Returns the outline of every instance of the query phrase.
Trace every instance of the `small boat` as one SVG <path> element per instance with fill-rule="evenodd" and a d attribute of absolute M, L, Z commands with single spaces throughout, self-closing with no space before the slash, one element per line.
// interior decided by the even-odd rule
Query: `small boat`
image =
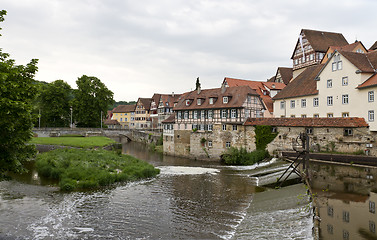
<path fill-rule="evenodd" d="M 277 181 L 283 174 L 289 166 L 290 165 L 286 165 L 279 167 L 275 168 L 271 168 L 256 172 L 250 175 L 251 180 L 254 185 L 258 186 L 262 186 L 277 183 Z M 285 180 L 290 180 L 300 178 L 300 176 L 290 170 L 286 172 L 282 178 L 283 179 L 285 179 L 290 173 L 290 176 Z"/>

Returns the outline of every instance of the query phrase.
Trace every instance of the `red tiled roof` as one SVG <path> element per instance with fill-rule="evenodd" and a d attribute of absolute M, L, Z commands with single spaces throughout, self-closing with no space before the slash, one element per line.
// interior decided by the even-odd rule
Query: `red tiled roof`
<path fill-rule="evenodd" d="M 149 111 L 151 106 L 151 103 L 153 99 L 151 98 L 140 98 L 137 100 L 141 102 L 145 109 Z"/>
<path fill-rule="evenodd" d="M 267 79 L 267 82 L 275 82 L 276 76 L 272 76 L 271 78 Z"/>
<path fill-rule="evenodd" d="M 162 120 L 162 123 L 175 123 L 175 114 L 170 115 L 167 119 L 166 118 L 163 122 Z"/>
<path fill-rule="evenodd" d="M 105 125 L 120 125 L 118 121 L 116 120 L 106 119 L 104 122 Z"/>
<path fill-rule="evenodd" d="M 343 46 L 331 46 L 331 48 L 335 49 L 333 50 L 338 50 L 350 52 L 353 51 L 358 44 L 363 44 L 359 41 L 358 41 L 354 42 L 354 43 Z"/>
<path fill-rule="evenodd" d="M 196 90 L 182 94 L 174 110 L 179 110 L 202 109 L 209 109 L 232 108 L 241 108 L 244 102 L 246 101 L 247 95 L 259 96 L 254 90 L 247 86 L 240 86 L 236 87 L 226 87 L 224 93 L 222 93 L 222 88 L 209 89 L 201 90 L 199 94 Z M 225 96 L 229 97 L 228 103 L 224 105 L 222 97 L 226 97 Z M 202 105 L 197 105 L 197 99 L 203 99 Z M 209 104 L 209 98 L 215 98 L 215 99 L 213 104 Z M 186 106 L 186 100 L 191 100 L 190 106 Z"/>
<path fill-rule="evenodd" d="M 353 127 L 351 128 L 360 127 L 367 127 L 369 126 L 366 122 L 364 118 L 350 117 L 352 118 L 248 118 L 244 125 L 249 126 L 263 125 L 274 126 L 297 127 Z"/>
<path fill-rule="evenodd" d="M 255 81 L 238 79 L 230 78 L 227 77 L 223 79 L 226 81 L 229 87 L 242 86 L 248 86 L 252 89 L 256 91 L 256 93 L 260 96 L 268 110 L 271 114 L 273 111 L 273 102 L 271 98 L 268 94 L 264 95 L 263 91 L 267 91 L 268 90 L 264 87 L 270 85 L 272 89 L 272 84 L 271 82 L 267 82 Z M 282 85 L 277 85 L 280 87 L 282 87 Z M 276 83 L 274 83 L 277 87 Z"/>
<path fill-rule="evenodd" d="M 163 94 L 162 93 L 161 98 L 162 103 L 163 101 L 164 107 L 173 107 L 175 102 L 178 102 L 178 100 L 181 95 L 182 94 L 174 94 L 174 96 L 171 94 Z M 165 104 L 168 103 L 168 105 Z"/>
<path fill-rule="evenodd" d="M 302 29 L 300 34 L 303 33 L 305 34 L 306 38 L 314 50 L 314 51 L 319 52 L 326 52 L 329 47 L 332 46 L 343 46 L 348 45 L 347 41 L 341 33 L 328 32 L 322 31 L 312 30 L 306 29 Z M 296 44 L 296 46 L 292 55 L 291 59 L 293 59 L 296 48 L 299 43 L 299 39 Z"/>
<path fill-rule="evenodd" d="M 278 82 L 263 82 L 263 85 L 269 89 L 283 90 L 281 89 L 285 88 L 286 84 Z"/>
<path fill-rule="evenodd" d="M 299 75 L 295 78 L 282 90 L 272 99 L 274 100 L 296 97 L 312 95 L 314 95 L 318 93 L 315 78 L 320 71 L 324 65 L 322 64 L 320 65 L 316 65 L 308 67 Z"/>
<path fill-rule="evenodd" d="M 281 67 L 280 68 L 279 66 L 278 71 L 280 71 L 280 74 L 285 85 L 289 85 L 288 84 L 292 78 L 293 76 L 293 68 Z"/>
<path fill-rule="evenodd" d="M 375 74 L 373 75 L 357 87 L 359 89 L 375 86 L 377 86 L 377 74 Z"/>
<path fill-rule="evenodd" d="M 363 72 L 369 73 L 373 73 L 374 72 L 374 68 L 372 65 L 370 60 L 368 59 L 367 54 L 362 53 L 350 52 L 343 51 L 339 51 L 339 53 L 340 53 L 346 58 L 354 65 L 360 70 Z"/>
<path fill-rule="evenodd" d="M 117 107 L 113 109 L 113 113 L 118 113 L 133 112 L 135 109 L 136 105 L 121 105 L 117 106 Z"/>

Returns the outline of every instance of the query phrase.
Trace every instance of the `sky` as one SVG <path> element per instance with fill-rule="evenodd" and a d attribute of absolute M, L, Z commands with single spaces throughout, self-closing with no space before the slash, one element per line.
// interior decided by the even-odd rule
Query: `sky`
<path fill-rule="evenodd" d="M 115 101 L 136 101 L 139 97 L 150 98 L 155 93 L 169 94 L 186 92 L 195 89 L 196 78 L 199 77 L 202 89 L 220 87 L 224 77 L 265 81 L 276 73 L 277 67 L 292 67 L 291 57 L 301 29 L 309 29 L 342 33 L 349 43 L 360 40 L 367 49 L 377 40 L 377 33 L 375 29 L 377 0 L 348 0 L 338 1 L 319 0 L 315 1 L 301 0 L 181 0 L 1 0 L 1 8 L 7 11 L 4 22 L 0 24 L 1 29 L 0 48 L 19 64 L 26 64 L 33 58 L 39 59 L 37 80 L 48 82 L 62 79 L 76 89 L 76 80 L 83 75 L 98 77 L 113 93 Z"/>

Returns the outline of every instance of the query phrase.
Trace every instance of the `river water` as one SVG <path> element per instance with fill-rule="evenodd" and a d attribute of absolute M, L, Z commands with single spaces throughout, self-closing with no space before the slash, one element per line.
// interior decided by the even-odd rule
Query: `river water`
<path fill-rule="evenodd" d="M 17 180 L 0 182 L 0 239 L 312 239 L 313 216 L 309 209 L 311 205 L 307 200 L 305 186 L 300 184 L 278 189 L 261 188 L 253 185 L 249 176 L 255 170 L 251 167 L 231 167 L 211 162 L 205 162 L 162 155 L 148 151 L 142 144 L 129 143 L 123 146 L 123 152 L 147 161 L 161 169 L 160 175 L 156 179 L 116 185 L 110 189 L 86 192 L 62 193 L 38 177 L 34 170 L 23 176 L 17 176 Z"/>

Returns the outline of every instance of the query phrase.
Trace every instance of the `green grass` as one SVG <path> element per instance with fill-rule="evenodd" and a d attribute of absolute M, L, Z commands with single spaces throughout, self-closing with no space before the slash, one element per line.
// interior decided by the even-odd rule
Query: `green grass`
<path fill-rule="evenodd" d="M 100 136 L 94 136 L 92 137 L 41 137 L 33 138 L 30 142 L 30 143 L 35 144 L 54 145 L 58 145 L 75 147 L 84 148 L 103 147 L 117 142 L 109 138 Z"/>
<path fill-rule="evenodd" d="M 159 173 L 159 169 L 155 168 L 150 164 L 128 155 L 122 155 L 112 151 L 100 150 L 68 149 L 58 149 L 38 155 L 36 159 L 36 168 L 39 175 L 47 178 L 59 180 L 59 186 L 62 191 L 70 191 L 90 189 L 96 189 L 103 186 L 108 186 L 114 183 L 119 182 L 135 181 L 141 179 L 154 177 Z"/>

